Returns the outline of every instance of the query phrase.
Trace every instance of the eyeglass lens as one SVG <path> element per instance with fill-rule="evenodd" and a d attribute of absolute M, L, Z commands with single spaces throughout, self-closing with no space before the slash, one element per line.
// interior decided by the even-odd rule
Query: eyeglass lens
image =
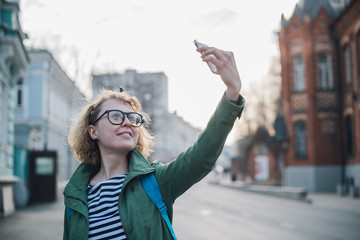
<path fill-rule="evenodd" d="M 108 114 L 109 119 L 111 123 L 119 125 L 123 123 L 125 120 L 125 114 L 133 126 L 140 126 L 142 123 L 142 116 L 139 114 L 134 112 L 126 113 L 122 112 L 118 110 L 113 110 L 115 111 L 109 111 Z"/>

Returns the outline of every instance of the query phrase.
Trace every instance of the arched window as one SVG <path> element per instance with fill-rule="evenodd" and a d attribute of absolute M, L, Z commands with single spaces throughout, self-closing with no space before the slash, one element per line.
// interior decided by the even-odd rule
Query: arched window
<path fill-rule="evenodd" d="M 294 91 L 297 92 L 303 92 L 305 89 L 305 75 L 304 66 L 303 57 L 299 55 L 300 56 L 295 56 L 293 60 L 293 67 L 294 85 Z"/>
<path fill-rule="evenodd" d="M 303 158 L 307 156 L 307 147 L 306 130 L 306 126 L 304 121 L 299 121 L 295 123 L 295 152 L 296 158 Z"/>

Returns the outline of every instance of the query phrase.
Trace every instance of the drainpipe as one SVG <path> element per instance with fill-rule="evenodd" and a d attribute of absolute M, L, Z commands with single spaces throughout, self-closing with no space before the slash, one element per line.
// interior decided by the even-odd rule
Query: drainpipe
<path fill-rule="evenodd" d="M 330 25 L 330 37 L 333 41 L 335 44 L 335 61 L 337 85 L 338 97 L 338 117 L 340 122 L 339 126 L 340 142 L 339 147 L 340 145 L 340 165 L 341 186 L 345 186 L 346 170 L 346 156 L 344 142 L 344 126 L 342 113 L 343 101 L 343 90 L 342 86 L 341 69 L 341 49 L 339 40 L 335 36 L 335 29 L 334 25 Z"/>

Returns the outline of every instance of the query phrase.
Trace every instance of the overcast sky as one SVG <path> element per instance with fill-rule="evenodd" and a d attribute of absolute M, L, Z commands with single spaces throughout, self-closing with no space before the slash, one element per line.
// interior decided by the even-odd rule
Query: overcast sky
<path fill-rule="evenodd" d="M 225 88 L 219 77 L 211 73 L 206 64 L 201 61 L 199 54 L 196 50 L 192 40 L 196 39 L 209 45 L 234 52 L 241 78 L 245 86 L 253 81 L 261 80 L 267 73 L 271 59 L 278 52 L 277 39 L 273 32 L 280 30 L 280 22 L 282 13 L 287 18 L 291 16 L 298 0 L 184 0 L 180 1 L 162 0 L 36 0 L 21 0 L 21 22 L 23 31 L 30 36 L 25 42 L 26 46 L 46 47 L 53 51 L 58 62 L 71 78 L 75 78 L 83 90 L 87 89 L 91 72 L 100 73 L 122 73 L 129 68 L 142 72 L 153 72 L 162 71 L 167 75 L 169 88 L 169 111 L 175 111 L 187 121 L 198 127 L 204 127 L 215 108 Z"/>

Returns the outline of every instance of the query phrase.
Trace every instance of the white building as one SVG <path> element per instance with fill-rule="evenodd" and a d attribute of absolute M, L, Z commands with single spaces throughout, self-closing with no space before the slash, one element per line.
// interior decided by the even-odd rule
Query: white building
<path fill-rule="evenodd" d="M 48 50 L 33 49 L 29 49 L 30 59 L 31 59 L 26 77 L 17 83 L 16 92 L 15 139 L 15 145 L 21 148 L 40 151 L 45 150 L 57 151 L 58 160 L 58 174 L 59 180 L 68 180 L 78 164 L 73 155 L 67 141 L 67 134 L 72 119 L 80 109 L 81 104 L 85 97 L 79 90 L 74 83 L 61 68 Z"/>
<path fill-rule="evenodd" d="M 0 210 L 0 217 L 7 216 L 15 211 L 13 192 L 14 183 L 18 180 L 14 173 L 14 125 L 15 97 L 14 86 L 24 77 L 29 59 L 28 55 L 24 47 L 23 42 L 26 36 L 22 31 L 19 20 L 19 0 L 1 0 L 0 3 L 0 123 Z"/>

